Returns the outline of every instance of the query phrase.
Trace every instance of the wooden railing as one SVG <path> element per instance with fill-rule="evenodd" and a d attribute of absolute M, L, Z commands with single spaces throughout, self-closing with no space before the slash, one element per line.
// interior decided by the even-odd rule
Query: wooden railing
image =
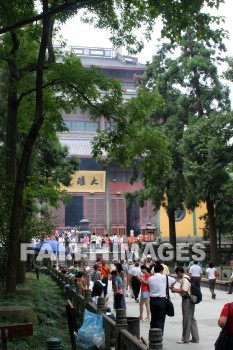
<path fill-rule="evenodd" d="M 116 350 L 122 349 L 133 350 L 147 350 L 147 347 L 138 339 L 127 331 L 127 322 L 125 312 L 125 310 L 117 310 L 116 321 L 115 323 L 112 319 L 105 315 L 105 311 L 104 298 L 99 298 L 97 306 L 92 303 L 91 298 L 91 291 L 89 290 L 85 291 L 85 295 L 83 296 L 79 285 L 74 285 L 69 283 L 69 277 L 56 270 L 55 268 L 50 268 L 50 274 L 52 278 L 64 291 L 67 300 L 68 298 L 73 306 L 76 314 L 78 329 L 82 325 L 84 314 L 85 309 L 94 313 L 99 313 L 102 315 L 103 319 L 105 338 L 106 350 L 110 350 L 114 345 Z"/>

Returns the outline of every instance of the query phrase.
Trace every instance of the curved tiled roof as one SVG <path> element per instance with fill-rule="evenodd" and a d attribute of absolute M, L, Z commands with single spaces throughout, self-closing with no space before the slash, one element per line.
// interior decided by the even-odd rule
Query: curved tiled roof
<path fill-rule="evenodd" d="M 74 136 L 67 134 L 64 135 L 60 134 L 59 139 L 62 145 L 68 147 L 69 151 L 68 155 L 70 156 L 75 155 L 79 157 L 92 157 L 92 143 L 91 143 L 93 139 L 92 137 L 85 137 L 84 135 Z M 103 152 L 103 156 L 105 156 L 107 152 Z"/>
<path fill-rule="evenodd" d="M 103 68 L 117 68 L 138 69 L 143 70 L 145 69 L 145 65 L 138 63 L 140 64 L 136 64 L 126 63 L 120 61 L 115 58 L 94 57 L 86 57 L 78 56 L 80 59 L 84 67 L 85 66 L 93 66 L 91 65 L 97 66 Z"/>

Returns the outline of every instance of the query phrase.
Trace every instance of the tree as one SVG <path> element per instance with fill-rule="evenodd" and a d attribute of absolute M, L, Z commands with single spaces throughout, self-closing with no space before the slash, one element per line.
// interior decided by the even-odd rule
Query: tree
<path fill-rule="evenodd" d="M 14 291 L 16 283 L 16 268 L 19 257 L 19 248 L 21 232 L 23 228 L 24 218 L 24 195 L 30 174 L 30 168 L 33 151 L 36 142 L 42 131 L 44 125 L 48 127 L 47 133 L 49 137 L 56 120 L 61 123 L 61 114 L 57 111 L 61 108 L 68 110 L 72 109 L 78 105 L 85 110 L 89 107 L 93 110 L 93 116 L 107 115 L 115 103 L 121 103 L 121 93 L 120 84 L 110 79 L 106 79 L 100 71 L 94 68 L 86 72 L 80 62 L 75 56 L 69 55 L 63 59 L 63 63 L 49 62 L 50 56 L 45 61 L 49 35 L 48 31 L 49 25 L 45 20 L 37 64 L 34 60 L 34 53 L 25 57 L 25 43 L 30 35 L 31 30 L 21 30 L 11 36 L 13 54 L 9 53 L 8 61 L 9 75 L 9 84 L 7 92 L 8 97 L 6 119 L 6 139 L 3 138 L 6 157 L 6 175 L 5 179 L 13 191 L 12 207 L 10 211 L 9 226 L 8 272 L 7 291 Z M 31 48 L 35 42 L 35 50 L 37 50 L 36 40 L 38 39 L 36 35 L 35 40 L 31 42 Z M 9 44 L 6 39 L 3 48 L 9 49 Z M 22 142 L 17 142 L 20 135 Z M 76 167 L 72 167 L 71 175 Z M 108 94 L 101 93 L 108 90 Z M 33 118 L 34 108 L 36 111 Z M 53 109 L 56 104 L 56 109 Z"/>
<path fill-rule="evenodd" d="M 166 210 L 169 222 L 169 239 L 174 251 L 174 262 L 176 258 L 176 236 L 175 213 L 176 210 L 183 207 L 184 199 L 184 193 L 183 163 L 179 149 L 179 145 L 183 135 L 184 126 L 187 122 L 187 113 L 184 107 L 184 97 L 182 92 L 177 88 L 177 84 L 183 80 L 182 71 L 178 64 L 178 59 L 171 58 L 176 45 L 167 44 L 163 43 L 155 56 L 151 64 L 147 65 L 144 75 L 141 80 L 140 87 L 153 93 L 157 92 L 163 102 L 162 108 L 153 110 L 150 117 L 150 125 L 158 127 L 167 138 L 167 144 L 171 157 L 171 167 L 165 176 L 158 176 L 156 179 L 150 178 L 145 182 L 146 188 L 135 195 L 141 197 L 143 192 L 152 201 L 157 209 L 162 205 Z"/>
<path fill-rule="evenodd" d="M 53 90 L 53 86 L 64 87 L 63 98 L 71 93 L 74 101 L 91 108 L 98 115 L 97 110 L 103 112 L 107 107 L 107 116 L 111 107 L 116 107 L 114 101 L 119 102 L 121 98 L 116 85 L 110 81 L 103 83 L 98 73 L 96 79 L 87 75 L 89 85 L 78 89 L 82 80 L 76 81 L 71 85 L 63 75 L 63 83 L 57 84 L 57 78 L 53 73 L 59 73 L 60 64 L 55 64 L 55 56 L 52 43 L 55 21 L 64 21 L 78 11 L 79 8 L 84 7 L 99 18 L 98 25 L 108 23 L 108 27 L 118 34 L 118 39 L 122 38 L 121 42 L 132 43 L 131 28 L 138 27 L 138 23 L 147 23 L 150 29 L 158 15 L 162 15 L 165 25 L 164 30 L 166 34 L 174 38 L 183 29 L 196 19 L 200 34 L 204 34 L 212 18 L 205 14 L 201 14 L 200 11 L 204 3 L 210 6 L 218 5 L 219 1 L 198 1 L 192 4 L 185 1 L 178 2 L 165 0 L 158 5 L 151 1 L 105 1 L 97 0 L 57 1 L 43 0 L 39 3 L 32 2 L 27 0 L 15 0 L 10 3 L 1 0 L 0 13 L 0 34 L 7 33 L 2 42 L 5 52 L 2 51 L 1 59 L 8 64 L 8 87 L 6 95 L 7 101 L 6 114 L 6 154 L 6 178 L 11 182 L 13 195 L 9 224 L 9 243 L 11 247 L 8 257 L 8 269 L 7 292 L 14 292 L 16 285 L 15 271 L 18 258 L 21 216 L 23 208 L 23 196 L 30 163 L 34 146 L 44 123 L 46 112 L 45 88 Z M 25 132 L 22 144 L 17 150 L 18 123 L 21 101 L 31 97 L 30 113 L 30 123 Z M 103 91 L 112 87 L 112 93 L 105 99 L 95 87 L 99 86 Z M 28 51 L 29 55 L 23 56 L 23 50 L 19 51 L 25 43 L 31 44 L 32 50 Z M 29 88 L 25 89 L 23 81 L 29 82 Z M 56 80 L 50 81 L 50 69 L 52 71 L 51 76 Z M 96 101 L 102 101 L 104 108 L 97 108 L 102 105 Z M 13 17 L 15 24 L 10 23 Z M 68 64 L 71 72 L 73 68 Z M 39 8 L 42 13 L 37 13 Z M 36 24 L 39 20 L 42 24 Z M 55 72 L 51 69 L 55 66 Z M 86 75 L 82 73 L 82 78 Z M 77 98 L 73 98 L 75 93 Z"/>
<path fill-rule="evenodd" d="M 232 161 L 233 147 L 230 141 L 233 135 L 233 114 L 229 113 L 219 112 L 220 113 L 206 115 L 205 117 L 193 119 L 187 127 L 185 131 L 182 143 L 182 151 L 184 155 L 184 172 L 187 185 L 188 200 L 191 205 L 201 201 L 206 202 L 209 228 L 210 248 L 211 258 L 217 265 L 219 262 L 219 254 L 217 246 L 216 223 L 216 206 L 225 192 L 224 188 L 230 180 L 230 176 L 228 166 Z"/>

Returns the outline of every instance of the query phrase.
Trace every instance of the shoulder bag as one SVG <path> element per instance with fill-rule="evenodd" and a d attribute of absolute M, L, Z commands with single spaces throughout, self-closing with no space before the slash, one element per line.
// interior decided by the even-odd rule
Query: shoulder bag
<path fill-rule="evenodd" d="M 166 315 L 170 317 L 173 317 L 175 313 L 174 312 L 174 308 L 173 304 L 170 299 L 169 290 L 168 281 L 168 277 L 166 274 Z"/>
<path fill-rule="evenodd" d="M 228 302 L 228 318 L 226 323 L 224 327 L 220 333 L 215 343 L 215 350 L 225 350 L 226 348 L 228 333 L 228 327 L 230 312 L 230 306 Z"/>

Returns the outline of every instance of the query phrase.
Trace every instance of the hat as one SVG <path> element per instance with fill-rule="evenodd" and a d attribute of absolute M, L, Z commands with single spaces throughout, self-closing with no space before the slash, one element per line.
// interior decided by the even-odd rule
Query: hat
<path fill-rule="evenodd" d="M 107 285 L 101 281 L 97 281 L 100 282 L 102 285 L 103 286 L 105 287 Z"/>
<path fill-rule="evenodd" d="M 96 284 L 100 284 L 104 287 L 107 285 L 100 280 L 98 280 L 94 283 Z"/>
<path fill-rule="evenodd" d="M 97 263 L 95 263 L 93 267 L 95 269 L 97 269 L 100 265 Z"/>
<path fill-rule="evenodd" d="M 147 258 L 151 258 L 151 255 L 149 254 L 148 253 Z"/>
<path fill-rule="evenodd" d="M 107 315 L 111 315 L 111 308 L 109 307 L 107 307 L 105 311 L 106 311 L 106 315 L 109 316 Z"/>
<path fill-rule="evenodd" d="M 128 264 L 133 264 L 133 260 L 131 259 L 129 259 L 128 262 Z"/>

